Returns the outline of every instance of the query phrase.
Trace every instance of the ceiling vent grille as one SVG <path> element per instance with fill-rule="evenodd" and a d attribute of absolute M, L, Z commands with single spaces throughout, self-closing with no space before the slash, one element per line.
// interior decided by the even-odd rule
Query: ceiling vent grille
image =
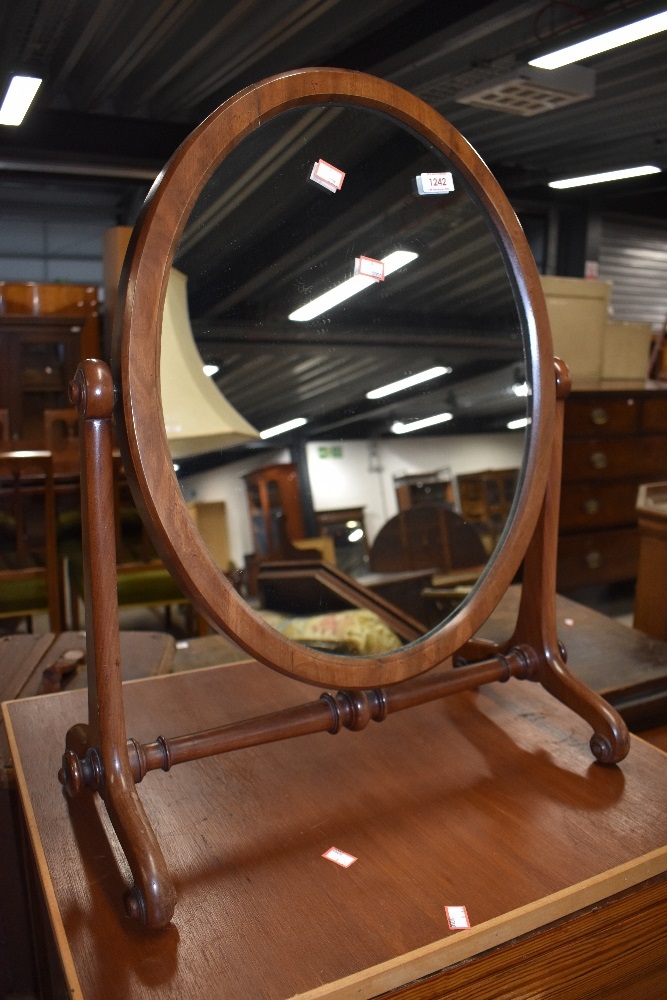
<path fill-rule="evenodd" d="M 503 112 L 523 117 L 529 117 L 566 106 L 593 96 L 595 91 L 595 71 L 586 67 L 573 65 L 557 70 L 545 70 L 529 66 L 522 67 L 509 75 L 487 81 L 473 90 L 457 94 L 455 100 L 459 103 L 481 108 Z"/>

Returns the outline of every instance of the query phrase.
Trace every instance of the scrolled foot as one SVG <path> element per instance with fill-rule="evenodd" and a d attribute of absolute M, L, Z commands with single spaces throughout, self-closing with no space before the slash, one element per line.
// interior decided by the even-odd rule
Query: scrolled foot
<path fill-rule="evenodd" d="M 97 791 L 101 789 L 103 774 L 100 760 L 95 750 L 91 748 L 82 759 L 74 750 L 67 749 L 63 755 L 61 768 L 58 773 L 58 779 L 70 798 L 75 798 L 85 790 Z"/>
<path fill-rule="evenodd" d="M 629 738 L 624 738 L 620 739 L 615 743 L 606 736 L 600 733 L 594 733 L 590 741 L 590 748 L 593 755 L 599 763 L 608 764 L 614 764 L 619 762 L 625 758 L 629 750 Z"/>
<path fill-rule="evenodd" d="M 124 902 L 126 914 L 131 918 L 138 921 L 142 926 L 156 930 L 161 930 L 168 926 L 173 916 L 176 900 L 176 894 L 172 883 L 164 880 L 160 886 L 156 881 L 148 886 L 148 892 L 144 891 L 137 881 L 124 895 Z"/>
<path fill-rule="evenodd" d="M 145 901 L 142 893 L 139 887 L 135 884 L 125 895 L 124 899 L 126 914 L 145 926 L 147 921 Z"/>

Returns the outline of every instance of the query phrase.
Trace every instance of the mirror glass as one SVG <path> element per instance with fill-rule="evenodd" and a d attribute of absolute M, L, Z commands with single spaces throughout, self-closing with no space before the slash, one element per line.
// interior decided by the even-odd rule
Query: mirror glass
<path fill-rule="evenodd" d="M 454 166 L 424 139 L 385 114 L 357 107 L 314 105 L 283 112 L 251 132 L 216 169 L 198 199 L 175 254 L 174 267 L 186 277 L 188 318 L 202 362 L 217 369 L 211 377 L 225 398 L 259 434 L 244 443 L 177 460 L 182 489 L 217 560 L 250 601 L 280 615 L 298 616 L 335 610 L 337 605 L 309 586 L 286 585 L 278 597 L 262 579 L 265 560 L 324 558 L 413 617 L 427 632 L 465 600 L 483 564 L 498 550 L 521 476 L 531 400 L 523 323 L 501 247 L 480 204 Z M 208 538 L 205 513 L 215 524 Z M 273 430 L 295 420 L 292 430 Z"/>

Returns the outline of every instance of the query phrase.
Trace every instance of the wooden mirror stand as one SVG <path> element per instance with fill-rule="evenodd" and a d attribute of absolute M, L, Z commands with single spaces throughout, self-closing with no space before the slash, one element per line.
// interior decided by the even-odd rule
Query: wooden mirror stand
<path fill-rule="evenodd" d="M 127 913 L 152 929 L 166 926 L 173 915 L 177 895 L 157 839 L 135 787 L 148 771 L 249 747 L 319 732 L 359 731 L 393 713 L 481 685 L 512 678 L 535 681 L 591 724 L 591 753 L 600 764 L 616 764 L 626 756 L 630 745 L 626 726 L 614 710 L 568 671 L 556 628 L 555 581 L 564 399 L 570 386 L 566 365 L 544 355 L 544 344 L 550 347 L 532 259 L 496 185 L 489 179 L 457 134 L 425 105 L 391 85 L 358 74 L 326 70 L 292 74 L 248 89 L 191 137 L 164 176 L 167 189 L 192 152 L 199 155 L 203 138 L 231 113 L 235 123 L 224 127 L 244 132 L 244 108 L 251 122 L 298 101 L 363 101 L 424 131 L 477 180 L 481 201 L 512 244 L 508 254 L 526 292 L 524 309 L 541 308 L 535 345 L 534 390 L 533 439 L 525 470 L 526 482 L 500 553 L 471 601 L 433 633 L 393 653 L 371 659 L 331 657 L 301 648 L 256 621 L 219 572 L 215 578 L 216 592 L 205 586 L 208 568 L 198 578 L 193 567 L 184 567 L 178 536 L 150 497 L 176 496 L 166 440 L 153 414 L 160 409 L 151 376 L 159 365 L 159 307 L 182 221 L 174 221 L 163 251 L 151 249 L 151 233 L 166 231 L 158 191 L 137 227 L 125 271 L 126 325 L 141 324 L 141 268 L 152 270 L 155 304 L 151 304 L 152 338 L 153 365 L 146 382 L 154 392 L 128 384 L 126 367 L 116 385 L 110 369 L 100 361 L 83 362 L 69 388 L 80 419 L 88 681 L 88 721 L 69 730 L 59 779 L 70 797 L 97 791 L 103 800 L 135 882 L 126 895 Z M 175 570 L 195 606 L 257 658 L 276 669 L 327 689 L 318 699 L 296 707 L 203 732 L 169 736 L 142 744 L 127 735 L 123 703 L 114 542 L 112 427 L 116 422 L 128 477 L 143 516 L 168 567 Z M 523 587 L 516 627 L 506 643 L 497 644 L 475 638 L 475 631 L 499 602 L 523 559 Z M 185 546 L 192 563 L 201 568 L 207 557 Z M 148 424 L 153 448 L 138 440 Z M 217 597 L 223 609 L 211 613 Z"/>

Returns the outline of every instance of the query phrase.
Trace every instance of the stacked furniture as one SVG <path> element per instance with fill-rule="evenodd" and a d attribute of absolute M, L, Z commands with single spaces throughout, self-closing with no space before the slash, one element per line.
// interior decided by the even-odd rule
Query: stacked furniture
<path fill-rule="evenodd" d="M 565 404 L 565 430 L 559 536 L 557 586 L 560 592 L 584 586 L 636 579 L 639 548 L 639 534 L 635 507 L 639 484 L 667 478 L 667 387 L 658 383 L 583 383 L 574 389 Z"/>

